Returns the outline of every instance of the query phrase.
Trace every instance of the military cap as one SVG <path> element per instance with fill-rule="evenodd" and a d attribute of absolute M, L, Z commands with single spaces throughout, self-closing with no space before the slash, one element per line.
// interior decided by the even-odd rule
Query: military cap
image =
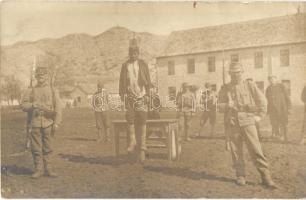
<path fill-rule="evenodd" d="M 100 79 L 97 83 L 97 87 L 102 88 L 104 88 L 104 84 Z"/>
<path fill-rule="evenodd" d="M 51 57 L 47 55 L 43 54 L 45 55 L 40 55 L 36 56 L 36 74 L 46 74 L 50 71 L 48 71 L 52 66 L 52 61 L 53 61 Z"/>
<path fill-rule="evenodd" d="M 243 72 L 244 71 L 243 68 L 242 64 L 238 62 L 234 62 L 232 63 L 231 63 L 229 68 L 229 72 Z"/>
<path fill-rule="evenodd" d="M 270 80 L 272 78 L 277 78 L 277 76 L 273 74 L 271 74 L 268 76 L 268 80 Z"/>
<path fill-rule="evenodd" d="M 129 44 L 129 51 L 139 51 L 138 43 L 136 38 L 132 38 L 134 39 L 130 39 Z"/>
<path fill-rule="evenodd" d="M 190 86 L 188 82 L 183 82 L 182 85 L 183 88 L 185 88 L 189 86 Z"/>
<path fill-rule="evenodd" d="M 208 82 L 206 82 L 205 85 L 206 88 L 210 87 L 212 85 Z"/>

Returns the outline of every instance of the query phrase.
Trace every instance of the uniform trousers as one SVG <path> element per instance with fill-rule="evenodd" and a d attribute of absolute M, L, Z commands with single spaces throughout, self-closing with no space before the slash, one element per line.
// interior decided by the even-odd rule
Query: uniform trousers
<path fill-rule="evenodd" d="M 229 133 L 231 153 L 232 155 L 233 166 L 236 171 L 237 178 L 239 176 L 245 176 L 245 163 L 243 153 L 243 145 L 245 141 L 245 143 L 252 160 L 257 169 L 261 174 L 269 172 L 268 167 L 267 159 L 263 153 L 261 145 L 258 136 L 255 125 L 250 125 L 242 127 L 241 127 L 237 125 L 230 125 L 229 128 Z"/>
<path fill-rule="evenodd" d="M 35 168 L 35 170 L 42 170 L 43 168 L 43 164 L 45 168 L 51 167 L 50 166 L 50 164 L 52 152 L 52 145 L 51 130 L 51 126 L 50 126 L 46 128 L 34 127 L 32 128 L 31 137 L 31 150 L 34 162 Z"/>

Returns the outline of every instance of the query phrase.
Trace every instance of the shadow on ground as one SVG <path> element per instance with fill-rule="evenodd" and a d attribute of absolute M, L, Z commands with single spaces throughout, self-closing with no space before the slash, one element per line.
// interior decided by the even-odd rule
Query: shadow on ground
<path fill-rule="evenodd" d="M 235 179 L 230 178 L 226 177 L 216 176 L 217 175 L 208 174 L 205 172 L 199 172 L 193 171 L 187 168 L 170 167 L 158 166 L 144 166 L 145 171 L 146 170 L 164 174 L 165 175 L 176 176 L 184 178 L 186 178 L 194 180 L 201 180 L 201 179 L 217 181 L 224 182 L 232 183 L 236 183 Z M 251 182 L 246 183 L 249 185 L 255 185 L 255 183 Z"/>

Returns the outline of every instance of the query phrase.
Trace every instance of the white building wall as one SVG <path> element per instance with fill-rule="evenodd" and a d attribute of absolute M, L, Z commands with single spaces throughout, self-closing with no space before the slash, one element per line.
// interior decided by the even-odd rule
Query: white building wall
<path fill-rule="evenodd" d="M 224 56 L 224 62 L 226 74 L 226 82 L 229 82 L 228 69 L 230 62 L 231 54 L 239 54 L 239 61 L 243 64 L 245 72 L 244 75 L 245 78 L 253 78 L 254 81 L 264 81 L 264 87 L 268 87 L 268 82 L 267 78 L 270 72 L 278 76 L 279 80 L 290 80 L 291 84 L 291 97 L 293 104 L 301 104 L 300 97 L 301 92 L 306 80 L 306 43 L 301 43 L 299 44 L 295 44 L 279 46 L 266 47 L 232 50 L 223 52 L 216 52 L 175 56 L 157 58 L 159 95 L 164 96 L 168 95 L 168 87 L 176 87 L 177 92 L 183 82 L 188 82 L 196 85 L 202 88 L 205 82 L 209 82 L 212 84 L 217 84 L 217 89 L 218 91 L 223 83 L 222 78 L 223 58 Z M 289 49 L 290 55 L 290 65 L 286 67 L 280 66 L 280 49 Z M 254 54 L 258 51 L 263 51 L 263 68 L 255 68 L 254 59 Z M 187 61 L 190 57 L 195 59 L 195 74 L 187 74 Z M 208 72 L 208 57 L 215 56 L 216 72 Z M 175 61 L 175 75 L 168 75 L 168 61 Z"/>

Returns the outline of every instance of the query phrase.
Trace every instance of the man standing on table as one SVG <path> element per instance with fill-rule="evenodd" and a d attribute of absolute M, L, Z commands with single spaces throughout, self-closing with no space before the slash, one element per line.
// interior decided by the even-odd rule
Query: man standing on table
<path fill-rule="evenodd" d="M 251 82 L 243 81 L 242 75 L 243 73 L 243 66 L 239 63 L 231 63 L 229 71 L 231 78 L 231 82 L 225 85 L 225 89 L 223 91 L 227 95 L 220 95 L 220 97 L 219 106 L 220 111 L 224 111 L 227 117 L 226 122 L 229 129 L 230 148 L 233 162 L 237 178 L 237 184 L 242 186 L 246 184 L 245 162 L 243 156 L 243 142 L 245 142 L 253 162 L 260 174 L 262 179 L 262 183 L 268 187 L 275 189 L 276 186 L 271 177 L 267 159 L 263 153 L 261 145 L 259 141 L 258 134 L 255 125 L 266 113 L 267 106 L 264 94 L 257 88 L 256 84 Z"/>
<path fill-rule="evenodd" d="M 37 80 L 37 85 L 29 90 L 28 94 L 23 97 L 21 106 L 24 112 L 32 112 L 31 119 L 31 130 L 30 134 L 31 144 L 31 150 L 34 162 L 35 169 L 33 175 L 32 173 L 32 178 L 38 178 L 44 175 L 51 177 L 55 177 L 57 176 L 52 170 L 51 161 L 52 151 L 53 153 L 52 144 L 52 140 L 51 135 L 52 129 L 56 129 L 61 120 L 61 111 L 59 99 L 59 94 L 57 90 L 53 88 L 50 83 L 48 70 L 52 67 L 52 58 L 45 56 L 39 56 L 37 60 L 37 67 L 35 73 L 35 77 Z"/>
<path fill-rule="evenodd" d="M 124 63 L 123 64 L 121 69 L 119 87 L 119 94 L 122 102 L 124 102 L 126 110 L 126 119 L 128 123 L 129 140 L 129 144 L 127 150 L 130 153 L 134 152 L 135 148 L 137 153 L 138 161 L 142 162 L 145 160 L 146 144 L 146 123 L 148 106 L 147 105 L 149 100 L 150 90 L 152 86 L 148 66 L 143 60 L 139 59 L 139 48 L 137 44 L 137 40 L 135 39 L 130 40 L 129 51 L 129 60 Z"/>

